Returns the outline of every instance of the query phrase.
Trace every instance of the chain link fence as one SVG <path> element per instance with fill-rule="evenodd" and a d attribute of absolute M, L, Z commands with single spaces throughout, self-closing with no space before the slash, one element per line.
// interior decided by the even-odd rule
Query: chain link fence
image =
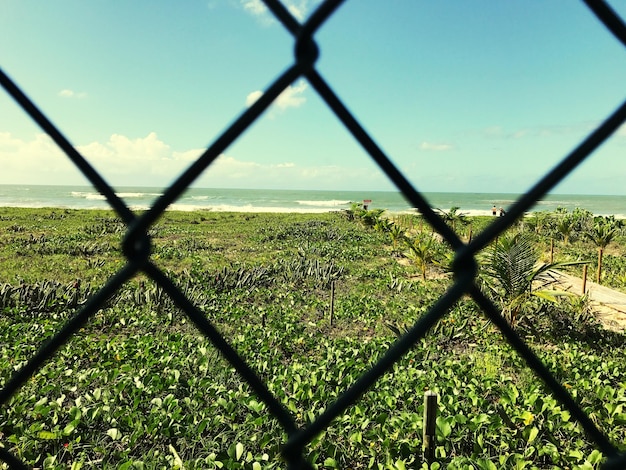
<path fill-rule="evenodd" d="M 0 83 L 23 109 L 54 141 L 106 199 L 127 227 L 122 247 L 127 262 L 50 340 L 19 369 L 0 391 L 0 406 L 6 406 L 12 396 L 65 343 L 94 315 L 117 290 L 139 272 L 144 273 L 163 289 L 196 326 L 214 345 L 264 403 L 288 437 L 281 454 L 290 469 L 313 468 L 303 457 L 305 447 L 335 419 L 351 406 L 445 315 L 462 296 L 469 295 L 500 330 L 502 334 L 584 429 L 588 436 L 605 456 L 602 469 L 626 468 L 626 458 L 581 408 L 562 384 L 554 378 L 548 369 L 501 315 L 499 309 L 476 285 L 476 254 L 502 233 L 569 174 L 626 121 L 626 101 L 553 169 L 539 180 L 530 190 L 517 200 L 504 217 L 499 217 L 469 243 L 465 243 L 429 206 L 426 200 L 394 165 L 344 105 L 315 67 L 319 52 L 314 36 L 317 31 L 343 2 L 339 0 L 327 0 L 301 25 L 279 0 L 263 0 L 269 9 L 294 38 L 295 60 L 253 104 L 170 186 L 148 211 L 140 215 L 134 214 L 107 183 L 76 150 L 54 125 L 4 72 L 0 71 Z M 299 428 L 293 417 L 276 398 L 261 379 L 238 354 L 212 324 L 176 286 L 170 278 L 151 261 L 151 243 L 148 231 L 161 215 L 219 155 L 229 147 L 271 104 L 291 83 L 302 77 L 307 80 L 363 148 L 411 203 L 455 251 L 454 271 L 455 282 L 435 304 L 399 339 L 393 344 L 380 360 L 346 390 L 311 423 Z M 604 1 L 584 0 L 588 8 L 626 48 L 626 25 Z M 0 446 L 0 459 L 13 468 L 26 468 L 22 461 Z"/>

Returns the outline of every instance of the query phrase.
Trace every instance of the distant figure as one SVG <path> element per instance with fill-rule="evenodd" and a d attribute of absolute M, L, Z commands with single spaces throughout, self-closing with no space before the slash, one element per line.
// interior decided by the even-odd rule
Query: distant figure
<path fill-rule="evenodd" d="M 495 203 L 492 208 L 492 215 L 495 216 L 496 216 L 497 210 Z"/>
<path fill-rule="evenodd" d="M 506 212 L 505 211 L 501 206 L 499 210 L 500 214 L 500 217 L 504 216 Z"/>

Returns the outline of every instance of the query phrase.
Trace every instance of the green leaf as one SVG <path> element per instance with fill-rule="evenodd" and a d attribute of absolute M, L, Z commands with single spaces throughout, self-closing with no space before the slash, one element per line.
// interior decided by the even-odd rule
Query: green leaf
<path fill-rule="evenodd" d="M 576 449 L 569 451 L 568 456 L 569 457 L 576 460 L 580 460 L 583 458 L 583 454 L 580 450 Z"/>
<path fill-rule="evenodd" d="M 601 452 L 596 449 L 597 450 L 593 450 L 587 459 L 587 460 L 590 464 L 594 465 L 598 463 L 602 460 L 603 456 Z"/>
<path fill-rule="evenodd" d="M 55 432 L 47 431 L 43 431 L 43 430 L 38 432 L 38 437 L 41 439 L 50 440 L 57 439 L 57 435 Z"/>
<path fill-rule="evenodd" d="M 536 438 L 537 437 L 539 432 L 538 428 L 533 426 L 530 430 L 527 440 L 528 443 L 532 443 Z"/>
<path fill-rule="evenodd" d="M 451 433 L 452 432 L 452 428 L 448 420 L 442 417 L 437 417 L 436 422 L 436 426 L 440 434 L 443 438 L 447 438 Z"/>
<path fill-rule="evenodd" d="M 36 409 L 41 406 L 42 406 L 48 402 L 48 398 L 46 397 L 44 397 L 37 401 L 34 406 L 35 408 Z"/>
<path fill-rule="evenodd" d="M 498 470 L 494 463 L 489 460 L 484 459 L 480 459 L 476 462 L 479 469 L 490 470 Z"/>
<path fill-rule="evenodd" d="M 241 443 L 239 442 L 236 444 L 235 451 L 236 460 L 240 460 L 241 457 L 244 451 L 244 445 Z"/>
<path fill-rule="evenodd" d="M 69 435 L 75 430 L 75 426 L 73 423 L 69 423 L 63 430 L 63 434 L 67 436 L 68 435 Z"/>
<path fill-rule="evenodd" d="M 394 463 L 394 467 L 399 470 L 406 470 L 406 467 L 405 462 L 402 458 L 402 460 L 399 460 Z"/>
<path fill-rule="evenodd" d="M 174 458 L 174 468 L 183 469 L 184 467 L 182 460 L 174 447 L 170 444 L 168 447 L 168 449 Z"/>
<path fill-rule="evenodd" d="M 324 462 L 324 467 L 331 468 L 338 468 L 338 466 L 336 460 L 332 458 L 326 458 Z"/>
<path fill-rule="evenodd" d="M 614 416 L 614 422 L 619 425 L 623 425 L 626 424 L 626 413 L 620 413 Z"/>
<path fill-rule="evenodd" d="M 106 434 L 114 440 L 118 440 L 122 437 L 122 433 L 116 428 L 111 428 L 107 430 Z"/>
<path fill-rule="evenodd" d="M 540 290 L 532 292 L 534 296 L 535 296 L 551 302 L 557 302 L 560 297 L 564 297 L 566 296 L 570 297 L 574 295 L 570 292 L 555 290 Z"/>
<path fill-rule="evenodd" d="M 77 461 L 73 462 L 70 468 L 70 470 L 79 470 L 82 468 L 83 464 L 83 462 L 82 462 Z"/>

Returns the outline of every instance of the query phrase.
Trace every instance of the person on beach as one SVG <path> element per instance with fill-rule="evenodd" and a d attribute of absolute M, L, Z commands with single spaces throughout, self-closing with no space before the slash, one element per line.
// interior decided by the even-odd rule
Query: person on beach
<path fill-rule="evenodd" d="M 504 216 L 506 212 L 505 211 L 501 206 L 499 210 L 500 214 L 500 217 Z"/>
<path fill-rule="evenodd" d="M 492 208 L 492 215 L 495 216 L 496 216 L 497 210 L 495 203 Z"/>

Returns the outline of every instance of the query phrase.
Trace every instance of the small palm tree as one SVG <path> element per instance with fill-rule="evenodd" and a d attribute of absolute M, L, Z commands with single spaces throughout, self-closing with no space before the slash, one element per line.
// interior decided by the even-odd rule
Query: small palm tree
<path fill-rule="evenodd" d="M 388 233 L 394 249 L 395 250 L 399 241 L 403 240 L 405 236 L 405 230 L 399 224 L 392 224 Z"/>
<path fill-rule="evenodd" d="M 460 207 L 454 206 L 447 211 L 439 209 L 437 211 L 443 220 L 454 230 L 456 229 L 456 224 L 465 225 L 469 223 L 465 214 L 459 212 Z"/>
<path fill-rule="evenodd" d="M 417 266 L 421 273 L 423 280 L 426 280 L 427 271 L 427 267 L 434 261 L 436 253 L 435 247 L 433 246 L 434 238 L 430 235 L 426 235 L 411 239 L 405 239 L 408 250 L 405 254 Z"/>
<path fill-rule="evenodd" d="M 530 230 L 538 234 L 543 233 L 545 227 L 549 225 L 550 219 L 550 214 L 546 212 L 533 212 L 531 216 L 525 221 Z"/>
<path fill-rule="evenodd" d="M 586 233 L 586 235 L 598 248 L 597 284 L 601 282 L 601 278 L 602 262 L 604 250 L 619 232 L 619 223 L 614 219 L 601 217 L 597 217 L 594 224 Z"/>
<path fill-rule="evenodd" d="M 381 216 L 385 210 L 383 209 L 365 209 L 362 203 L 352 202 L 350 209 L 346 210 L 345 212 L 349 220 L 358 220 L 364 225 L 368 227 L 374 227 L 381 218 Z"/>
<path fill-rule="evenodd" d="M 511 325 L 515 325 L 525 303 L 533 296 L 539 297 L 554 302 L 561 296 L 570 294 L 565 292 L 545 289 L 557 280 L 551 273 L 555 268 L 578 264 L 582 262 L 538 264 L 539 257 L 537 251 L 528 236 L 522 233 L 517 234 L 501 237 L 494 247 L 485 257 L 483 270 L 486 284 L 500 300 L 503 310 L 503 315 Z"/>
<path fill-rule="evenodd" d="M 387 218 L 381 218 L 383 217 L 376 219 L 374 226 L 375 230 L 382 233 L 388 233 L 391 229 L 391 228 L 394 224 L 395 223 Z"/>
<path fill-rule="evenodd" d="M 575 218 L 571 216 L 567 215 L 562 215 L 558 220 L 556 224 L 556 229 L 558 233 L 562 236 L 565 244 L 569 244 L 570 237 L 575 230 L 576 222 Z"/>

